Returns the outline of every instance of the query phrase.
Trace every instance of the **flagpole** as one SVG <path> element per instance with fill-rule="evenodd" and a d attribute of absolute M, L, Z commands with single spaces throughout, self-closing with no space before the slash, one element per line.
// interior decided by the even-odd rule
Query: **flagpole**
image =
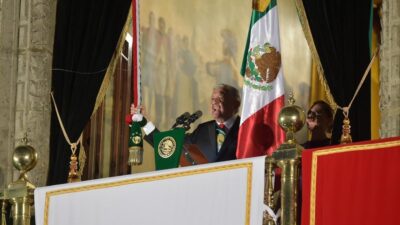
<path fill-rule="evenodd" d="M 140 59 L 139 47 L 140 39 L 140 33 L 139 18 L 140 20 L 139 11 L 139 0 L 132 0 L 132 19 L 133 31 L 132 56 L 132 82 L 133 100 L 133 104 L 138 107 L 141 103 L 141 82 Z"/>
<path fill-rule="evenodd" d="M 134 113 L 140 113 L 140 109 L 141 99 L 141 82 L 140 63 L 140 59 L 139 46 L 140 42 L 139 9 L 139 0 L 132 0 L 132 27 L 133 25 L 132 34 L 133 39 L 132 46 L 132 82 L 133 102 L 134 106 L 138 108 L 138 111 Z M 141 165 L 143 161 L 143 143 L 141 127 L 142 127 L 145 119 L 139 122 L 137 121 L 132 121 L 130 127 L 128 145 L 129 149 L 129 153 L 128 164 L 131 166 L 137 165 Z"/>

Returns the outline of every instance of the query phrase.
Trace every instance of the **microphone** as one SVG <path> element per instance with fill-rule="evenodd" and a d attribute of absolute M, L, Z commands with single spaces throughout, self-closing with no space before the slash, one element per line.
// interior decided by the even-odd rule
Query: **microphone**
<path fill-rule="evenodd" d="M 185 112 L 182 114 L 178 117 L 177 117 L 176 121 L 172 127 L 171 129 L 172 129 L 178 126 L 178 125 L 182 125 L 190 116 L 189 112 Z"/>
<path fill-rule="evenodd" d="M 199 110 L 195 112 L 189 116 L 185 122 L 184 121 L 183 127 L 186 131 L 190 129 L 190 124 L 192 123 L 202 116 L 202 111 Z"/>
<path fill-rule="evenodd" d="M 203 115 L 202 111 L 199 110 L 195 112 L 191 115 L 189 117 L 187 120 L 187 124 L 188 122 L 189 124 L 194 122 L 195 121 Z"/>

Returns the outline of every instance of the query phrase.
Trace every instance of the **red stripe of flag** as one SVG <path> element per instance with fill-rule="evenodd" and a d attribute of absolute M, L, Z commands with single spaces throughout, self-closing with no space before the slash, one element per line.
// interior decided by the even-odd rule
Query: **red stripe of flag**
<path fill-rule="evenodd" d="M 278 123 L 278 116 L 281 109 L 284 104 L 284 96 L 282 95 L 263 107 L 255 113 L 248 118 L 241 124 L 238 137 L 237 158 L 244 158 L 260 156 L 265 155 L 271 155 L 273 151 L 275 151 L 284 140 L 285 136 L 283 130 Z"/>
<path fill-rule="evenodd" d="M 138 58 L 139 54 L 138 55 L 139 45 L 139 30 L 138 26 L 139 22 L 138 13 L 138 1 L 140 0 L 132 0 L 132 18 L 133 30 L 132 34 L 133 38 L 132 43 L 132 80 L 133 102 L 135 106 L 139 105 L 140 103 L 140 74 L 138 62 Z"/>

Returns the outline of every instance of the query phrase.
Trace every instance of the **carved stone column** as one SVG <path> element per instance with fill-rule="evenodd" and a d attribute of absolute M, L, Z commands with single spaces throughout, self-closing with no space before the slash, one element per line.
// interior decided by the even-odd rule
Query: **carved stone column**
<path fill-rule="evenodd" d="M 20 0 L 1 0 L 0 3 L 0 79 L 0 157 L 0 190 L 4 189 L 8 183 L 12 182 L 12 172 L 11 157 L 14 147 L 15 112 L 15 97 L 17 65 L 18 63 L 17 59 L 18 39 L 18 28 L 19 20 Z"/>
<path fill-rule="evenodd" d="M 400 59 L 400 2 L 397 0 L 384 0 L 382 3 L 382 29 L 381 38 L 382 42 L 381 49 L 380 78 L 380 98 L 381 120 L 380 137 L 387 137 L 400 136 Z"/>
<path fill-rule="evenodd" d="M 0 27 L 1 31 L 0 42 L 1 55 L 0 60 L 1 87 L 0 104 L 6 107 L 0 107 L 0 114 L 7 115 L 7 119 L 0 122 L 0 131 L 7 139 L 0 140 L 0 152 L 1 162 L 8 162 L 4 169 L 2 164 L 0 168 L 0 175 L 6 178 L 2 186 L 12 181 L 13 174 L 10 157 L 15 146 L 19 144 L 19 140 L 27 132 L 31 145 L 37 149 L 39 157 L 37 166 L 30 174 L 31 181 L 39 186 L 45 185 L 48 163 L 49 149 L 50 115 L 51 106 L 49 96 L 51 84 L 51 71 L 53 40 L 54 36 L 56 0 L 1 0 L 1 18 Z"/>

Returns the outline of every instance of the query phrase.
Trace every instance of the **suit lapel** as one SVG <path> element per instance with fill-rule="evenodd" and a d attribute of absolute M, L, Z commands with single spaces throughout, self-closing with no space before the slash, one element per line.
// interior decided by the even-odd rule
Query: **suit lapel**
<path fill-rule="evenodd" d="M 209 162 L 213 162 L 215 161 L 217 156 L 216 151 L 216 127 L 215 122 L 212 122 L 208 124 L 202 133 L 203 136 L 201 138 L 202 141 L 199 142 L 202 143 L 200 147 L 201 147 L 203 153 L 206 157 Z"/>
<path fill-rule="evenodd" d="M 210 141 L 210 149 L 213 150 L 214 150 L 214 155 L 216 152 L 217 147 L 216 138 L 216 123 L 214 122 L 213 124 L 208 127 L 209 131 L 208 134 L 209 132 L 209 137 L 208 137 Z M 214 156 L 215 158 L 215 155 Z"/>
<path fill-rule="evenodd" d="M 217 154 L 217 160 L 224 156 L 224 155 L 228 153 L 228 151 L 232 151 L 230 147 L 231 143 L 237 140 L 237 136 L 238 134 L 237 130 L 239 129 L 240 117 L 237 117 L 234 124 L 228 132 L 226 136 L 226 138 L 220 150 Z M 215 141 L 215 145 L 216 147 L 216 143 Z M 236 149 L 233 150 L 236 151 Z M 214 132 L 215 134 L 215 131 Z"/>

